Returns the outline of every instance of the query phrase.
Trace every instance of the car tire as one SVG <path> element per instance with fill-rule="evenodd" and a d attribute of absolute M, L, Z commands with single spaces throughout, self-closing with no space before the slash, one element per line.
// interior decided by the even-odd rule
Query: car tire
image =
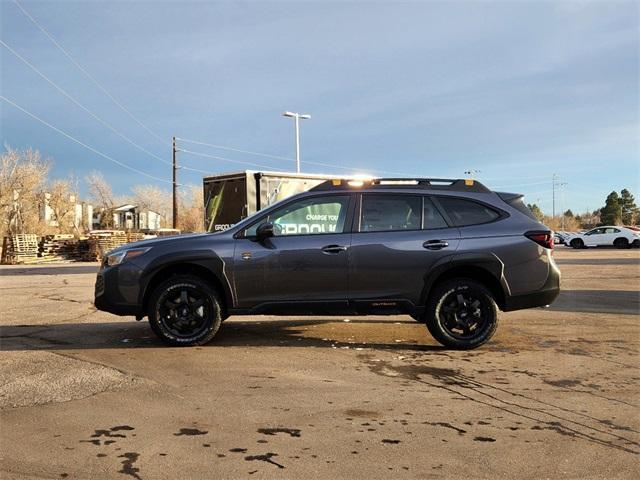
<path fill-rule="evenodd" d="M 584 241 L 581 239 L 574 239 L 570 241 L 570 246 L 575 249 L 580 249 L 585 248 Z"/>
<path fill-rule="evenodd" d="M 623 237 L 619 237 L 621 238 L 616 238 L 613 243 L 614 247 L 620 249 L 630 248 L 629 247 L 629 240 Z"/>
<path fill-rule="evenodd" d="M 221 301 L 218 293 L 205 281 L 197 276 L 189 275 L 177 275 L 170 278 L 158 286 L 150 297 L 148 314 L 150 326 L 154 333 L 165 343 L 174 346 L 189 346 L 202 345 L 210 341 L 217 333 L 223 318 Z"/>
<path fill-rule="evenodd" d="M 464 278 L 456 278 L 444 282 L 435 286 L 429 295 L 425 316 L 425 323 L 433 338 L 446 347 L 464 350 L 476 348 L 489 341 L 497 329 L 498 321 L 498 309 L 492 294 L 485 286 L 475 280 Z"/>

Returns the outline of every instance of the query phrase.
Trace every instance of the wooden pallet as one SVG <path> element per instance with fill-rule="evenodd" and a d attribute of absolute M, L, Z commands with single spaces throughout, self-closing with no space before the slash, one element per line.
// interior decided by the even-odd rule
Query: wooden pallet
<path fill-rule="evenodd" d="M 31 234 L 17 234 L 3 239 L 3 252 L 2 256 L 3 263 L 21 263 L 35 259 L 38 257 L 38 240 L 37 235 Z"/>

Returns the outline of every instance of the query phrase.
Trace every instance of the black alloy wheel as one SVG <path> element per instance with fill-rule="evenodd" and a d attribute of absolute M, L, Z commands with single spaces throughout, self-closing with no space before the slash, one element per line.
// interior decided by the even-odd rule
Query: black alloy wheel
<path fill-rule="evenodd" d="M 491 313 L 491 307 L 484 296 L 479 295 L 473 290 L 455 290 L 446 295 L 443 300 L 439 311 L 440 321 L 442 326 L 448 334 L 455 338 L 463 340 L 469 340 L 481 335 L 488 323 Z"/>
<path fill-rule="evenodd" d="M 178 346 L 199 345 L 206 343 L 214 337 L 222 321 L 220 303 L 217 293 L 208 284 L 198 277 L 187 275 L 180 275 L 169 279 L 156 289 L 150 301 L 149 321 L 152 329 L 163 341 L 169 344 Z"/>
<path fill-rule="evenodd" d="M 159 309 L 159 313 L 160 321 L 167 330 L 177 337 L 184 338 L 189 338 L 199 334 L 206 326 L 206 319 L 211 310 L 211 302 L 207 299 L 205 294 L 192 286 L 184 284 L 170 294 L 164 296 Z"/>
<path fill-rule="evenodd" d="M 446 346 L 459 349 L 468 349 L 475 348 L 487 342 L 494 334 L 498 324 L 497 307 L 492 294 L 485 286 L 472 279 L 459 278 L 447 281 L 435 287 L 431 293 L 426 312 L 426 323 L 430 332 L 437 341 Z"/>

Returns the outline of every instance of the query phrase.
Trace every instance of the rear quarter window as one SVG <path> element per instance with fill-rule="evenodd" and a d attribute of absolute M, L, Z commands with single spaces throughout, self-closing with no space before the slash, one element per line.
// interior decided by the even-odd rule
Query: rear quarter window
<path fill-rule="evenodd" d="M 458 227 L 483 224 L 491 222 L 499 218 L 500 214 L 496 211 L 482 204 L 469 200 L 447 197 L 439 197 L 438 201 L 452 221 L 454 225 Z"/>
<path fill-rule="evenodd" d="M 523 196 L 517 196 L 513 198 L 506 198 L 499 194 L 500 197 L 509 205 L 513 208 L 524 214 L 530 218 L 537 221 L 536 217 L 532 212 L 526 205 L 523 200 Z"/>

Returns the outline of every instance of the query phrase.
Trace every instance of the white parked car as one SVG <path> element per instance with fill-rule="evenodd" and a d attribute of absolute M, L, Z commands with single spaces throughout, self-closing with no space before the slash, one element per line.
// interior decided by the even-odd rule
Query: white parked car
<path fill-rule="evenodd" d="M 584 233 L 577 233 L 571 236 L 567 244 L 574 248 L 584 248 L 594 246 L 613 246 L 617 248 L 640 247 L 640 233 L 625 227 L 615 226 L 604 226 L 595 228 Z"/>

